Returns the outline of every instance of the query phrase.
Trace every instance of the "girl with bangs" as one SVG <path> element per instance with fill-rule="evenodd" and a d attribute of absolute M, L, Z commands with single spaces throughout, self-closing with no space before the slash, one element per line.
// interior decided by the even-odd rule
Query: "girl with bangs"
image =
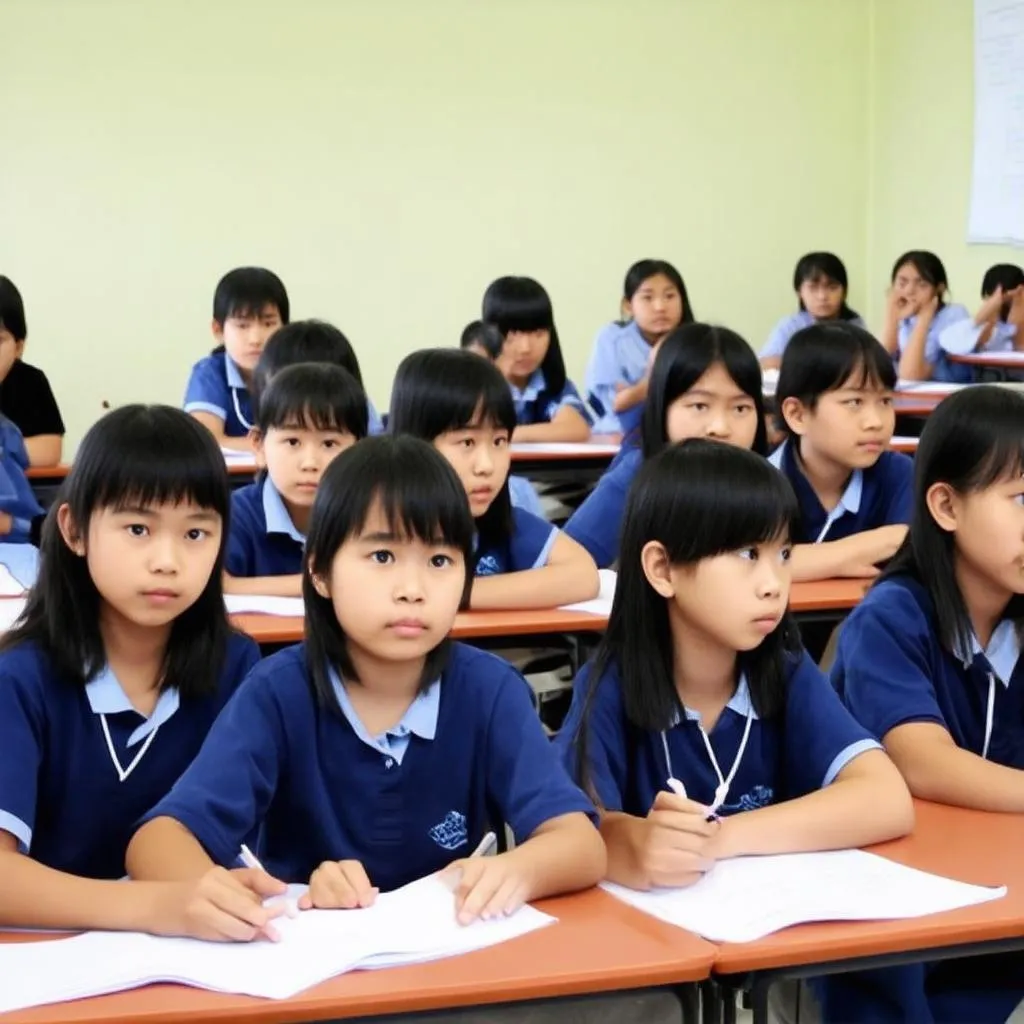
<path fill-rule="evenodd" d="M 577 442 L 589 440 L 591 430 L 591 417 L 574 384 L 567 377 L 549 295 L 537 281 L 527 277 L 506 276 L 495 280 L 486 290 L 482 305 L 482 318 L 485 323 L 496 326 L 501 333 L 503 345 L 497 364 L 511 388 L 518 425 L 515 430 L 515 441 L 520 442 Z"/>
<path fill-rule="evenodd" d="M 698 880 L 716 861 L 729 857 L 853 847 L 895 838 L 911 829 L 913 808 L 905 784 L 878 744 L 850 715 L 802 648 L 788 612 L 790 533 L 797 506 L 790 485 L 762 458 L 741 448 L 697 439 L 666 448 L 642 467 L 631 490 L 624 524 L 618 584 L 608 627 L 595 657 L 576 678 L 571 709 L 557 743 L 566 765 L 597 802 L 609 855 L 608 878 L 634 888 L 687 886 Z"/>
<path fill-rule="evenodd" d="M 600 568 L 611 567 L 619 557 L 619 538 L 628 490 L 645 459 L 654 456 L 669 444 L 698 436 L 751 449 L 762 456 L 768 454 L 761 369 L 748 343 L 729 329 L 702 324 L 689 324 L 679 328 L 662 341 L 652 369 L 640 433 L 627 438 L 619 455 L 591 493 L 568 521 L 564 531 L 590 553 Z"/>
<path fill-rule="evenodd" d="M 137 930 L 202 937 L 204 906 L 194 884 L 122 885 L 126 849 L 137 820 L 166 794 L 197 753 L 215 717 L 259 656 L 254 642 L 231 631 L 224 610 L 221 575 L 229 514 L 229 486 L 223 458 L 210 432 L 187 414 L 167 407 L 134 405 L 109 413 L 88 432 L 42 532 L 40 573 L 21 618 L 0 645 L 0 927 Z"/>
<path fill-rule="evenodd" d="M 516 414 L 508 387 L 496 367 L 468 350 L 428 349 L 410 354 L 401 363 L 394 379 L 389 426 L 394 434 L 410 434 L 433 444 L 455 469 L 464 487 L 476 528 L 469 606 L 474 609 L 515 609 L 548 608 L 595 598 L 600 588 L 595 562 L 581 546 L 549 522 L 513 504 L 510 496 L 511 438 L 516 427 Z"/>
<path fill-rule="evenodd" d="M 526 901 L 595 884 L 605 868 L 604 847 L 589 817 L 593 807 L 560 766 L 533 708 L 528 683 L 499 657 L 446 639 L 470 584 L 474 528 L 462 486 L 451 467 L 432 446 L 416 438 L 383 436 L 362 441 L 330 464 L 317 495 L 307 545 L 306 642 L 266 659 L 248 678 L 217 722 L 197 759 L 168 796 L 150 812 L 131 844 L 126 861 L 134 878 L 202 878 L 201 889 L 219 908 L 220 939 L 250 940 L 261 934 L 277 937 L 273 920 L 283 909 L 240 897 L 230 872 L 248 835 L 261 827 L 262 891 L 283 891 L 285 883 L 310 883 L 300 907 L 351 908 L 370 905 L 378 894 L 447 868 L 456 885 L 452 911 L 464 922 L 511 912 Z M 519 844 L 510 853 L 469 858 L 482 840 L 508 822 Z"/>

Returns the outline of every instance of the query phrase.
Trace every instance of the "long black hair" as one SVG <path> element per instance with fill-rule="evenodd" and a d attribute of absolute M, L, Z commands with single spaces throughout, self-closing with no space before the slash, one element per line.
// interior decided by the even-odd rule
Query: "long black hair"
<path fill-rule="evenodd" d="M 938 296 L 938 309 L 945 307 L 949 286 L 947 272 L 941 260 L 935 253 L 925 250 L 913 250 L 904 253 L 896 260 L 892 269 L 891 280 L 894 284 L 899 271 L 908 264 L 914 267 L 925 282 L 935 288 Z"/>
<path fill-rule="evenodd" d="M 176 687 L 185 699 L 215 691 L 230 632 L 222 591 L 222 569 L 229 528 L 230 488 L 224 459 L 211 434 L 191 416 L 169 406 L 136 404 L 118 408 L 100 419 L 86 434 L 42 530 L 39 574 L 18 624 L 0 640 L 0 650 L 7 650 L 23 642 L 35 642 L 47 653 L 61 677 L 81 686 L 95 677 L 108 663 L 100 628 L 101 598 L 84 559 L 67 546 L 56 521 L 59 509 L 66 504 L 78 535 L 86 539 L 92 516 L 102 510 L 190 502 L 219 516 L 222 522 L 221 544 L 210 578 L 196 602 L 174 619 L 160 672 L 160 688 Z"/>
<path fill-rule="evenodd" d="M 798 295 L 799 309 L 806 310 L 803 300 L 799 298 L 800 289 L 804 283 L 815 283 L 819 281 L 833 282 L 843 289 L 843 298 L 837 319 L 843 321 L 851 321 L 859 319 L 859 315 L 847 304 L 848 276 L 845 266 L 840 258 L 831 252 L 819 251 L 805 254 L 798 261 L 793 274 L 793 288 Z"/>
<path fill-rule="evenodd" d="M 695 317 L 691 307 L 685 283 L 679 271 L 668 261 L 657 259 L 643 259 L 633 264 L 626 273 L 623 286 L 623 298 L 627 301 L 631 301 L 644 282 L 653 277 L 661 275 L 670 280 L 680 295 L 682 308 L 681 325 L 695 322 Z"/>

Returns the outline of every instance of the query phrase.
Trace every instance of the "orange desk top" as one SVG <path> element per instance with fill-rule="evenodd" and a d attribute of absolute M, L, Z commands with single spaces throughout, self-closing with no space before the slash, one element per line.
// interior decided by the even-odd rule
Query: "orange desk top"
<path fill-rule="evenodd" d="M 63 463 L 54 466 L 40 467 L 29 467 L 26 471 L 26 479 L 43 479 L 62 480 L 67 474 L 70 469 L 70 464 Z"/>
<path fill-rule="evenodd" d="M 580 894 L 541 902 L 537 906 L 560 919 L 557 924 L 489 949 L 421 965 L 345 974 L 286 1001 L 267 1001 L 165 985 L 1 1015 L 2 1024 L 73 1024 L 78 1021 L 111 1024 L 198 1024 L 212 1022 L 268 1024 L 417 1011 L 678 984 L 708 978 L 717 947 L 695 936 L 636 911 L 597 889 Z"/>
<path fill-rule="evenodd" d="M 872 848 L 876 852 L 913 867 L 980 885 L 1009 885 L 1007 897 L 981 905 L 915 919 L 892 921 L 807 924 L 791 928 L 752 943 L 720 945 L 714 968 L 718 974 L 732 974 L 911 950 L 935 948 L 1018 937 L 1024 933 L 1024 815 L 986 813 L 916 801 L 917 819 L 914 835 Z"/>
<path fill-rule="evenodd" d="M 1018 351 L 1008 351 L 1004 352 L 975 352 L 964 354 L 948 354 L 947 358 L 952 362 L 972 365 L 1011 369 L 1019 369 L 1024 367 L 1024 352 Z"/>

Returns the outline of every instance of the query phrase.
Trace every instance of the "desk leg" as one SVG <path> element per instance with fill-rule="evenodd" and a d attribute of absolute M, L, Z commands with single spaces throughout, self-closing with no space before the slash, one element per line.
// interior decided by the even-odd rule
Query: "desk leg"
<path fill-rule="evenodd" d="M 680 984 L 675 990 L 681 1006 L 683 1024 L 701 1024 L 700 1008 L 701 1004 L 700 989 L 696 983 Z"/>
<path fill-rule="evenodd" d="M 722 995 L 717 984 L 711 980 L 700 982 L 701 1024 L 721 1024 L 722 1018 Z"/>

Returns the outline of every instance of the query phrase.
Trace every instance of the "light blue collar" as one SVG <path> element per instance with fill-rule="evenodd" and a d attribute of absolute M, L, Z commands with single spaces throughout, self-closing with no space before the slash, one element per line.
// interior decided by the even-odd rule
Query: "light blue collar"
<path fill-rule="evenodd" d="M 984 655 L 996 676 L 1007 689 L 1012 675 L 1020 656 L 1020 646 L 1016 628 L 1014 622 L 1005 618 L 995 628 L 987 648 L 982 649 L 976 634 L 971 635 L 971 651 L 969 656 L 965 656 L 961 646 L 957 651 L 957 656 L 965 668 L 969 668 L 978 654 Z"/>
<path fill-rule="evenodd" d="M 417 695 L 398 723 L 377 737 L 371 736 L 358 716 L 340 679 L 334 669 L 329 669 L 329 675 L 334 694 L 343 713 L 359 738 L 369 745 L 380 748 L 380 740 L 388 736 L 402 738 L 414 734 L 426 740 L 432 740 L 436 737 L 440 699 L 440 679 L 435 680 L 425 691 Z"/>
<path fill-rule="evenodd" d="M 247 390 L 247 386 L 238 367 L 225 351 L 224 356 L 227 385 L 232 389 L 236 389 Z"/>
<path fill-rule="evenodd" d="M 837 504 L 828 514 L 822 529 L 814 543 L 819 543 L 824 539 L 832 525 L 845 513 L 856 515 L 859 511 L 863 495 L 864 475 L 862 470 L 855 468 Z M 768 461 L 777 469 L 784 471 L 783 461 L 790 442 L 786 439 L 771 455 Z M 797 452 L 793 450 L 792 457 L 795 466 L 799 466 L 799 457 Z M 806 486 L 810 487 L 809 479 Z"/>
<path fill-rule="evenodd" d="M 307 539 L 295 526 L 287 510 L 282 497 L 268 474 L 264 479 L 262 491 L 262 501 L 266 524 L 266 534 L 284 534 L 290 537 L 298 543 L 304 545 Z"/>
<path fill-rule="evenodd" d="M 510 385 L 513 393 L 514 400 L 525 403 L 535 401 L 546 387 L 546 381 L 542 369 L 539 368 L 533 372 L 522 390 L 518 389 L 514 384 Z"/>
<path fill-rule="evenodd" d="M 96 677 L 86 684 L 86 694 L 92 713 L 99 715 L 112 715 L 129 711 L 139 714 L 123 690 L 120 683 L 108 665 Z M 160 694 L 152 714 L 132 732 L 127 742 L 129 747 L 139 743 L 172 717 L 179 710 L 180 698 L 178 688 L 166 688 Z"/>
<path fill-rule="evenodd" d="M 756 721 L 759 717 L 753 706 L 746 674 L 741 674 L 735 692 L 724 707 L 731 710 L 743 718 L 749 716 Z M 686 720 L 700 723 L 701 719 L 700 713 L 684 706 Z M 677 714 L 672 724 L 673 728 L 679 724 L 679 718 Z"/>

